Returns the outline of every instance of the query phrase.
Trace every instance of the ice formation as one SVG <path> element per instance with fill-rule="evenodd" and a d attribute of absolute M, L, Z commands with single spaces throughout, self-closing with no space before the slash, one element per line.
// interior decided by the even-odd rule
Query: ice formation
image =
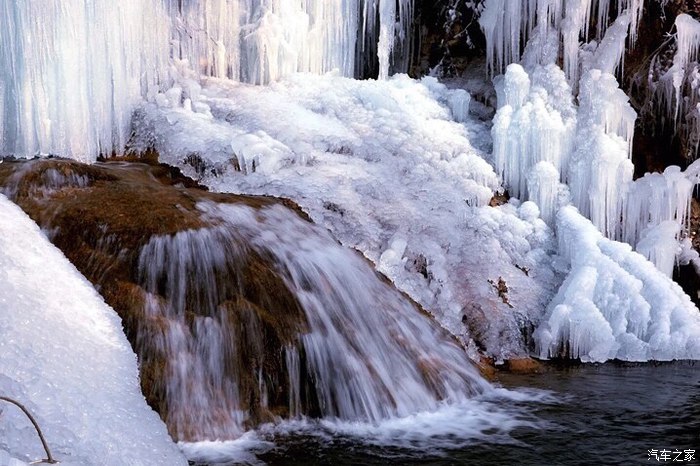
<path fill-rule="evenodd" d="M 653 108 L 664 115 L 673 125 L 674 129 L 682 134 L 688 143 L 687 156 L 693 158 L 697 157 L 700 134 L 700 68 L 697 62 L 698 54 L 700 47 L 700 23 L 687 14 L 679 14 L 675 20 L 675 42 L 676 50 L 672 64 L 668 69 L 664 69 L 657 56 L 652 58 L 649 75 L 649 86 L 653 101 Z M 654 80 L 654 70 L 660 67 L 658 81 Z"/>
<path fill-rule="evenodd" d="M 157 83 L 167 68 L 167 22 L 160 19 L 164 14 L 160 2 L 146 1 L 121 5 L 109 0 L 97 0 L 87 7 L 85 0 L 5 1 L 0 8 L 0 153 L 22 156 L 58 154 L 84 161 L 93 160 L 98 153 L 108 154 L 123 147 L 129 132 L 132 110 L 149 88 Z"/>
<path fill-rule="evenodd" d="M 626 198 L 628 185 L 632 182 L 634 168 L 630 158 L 632 153 L 630 149 L 636 115 L 623 91 L 619 87 L 613 75 L 593 69 L 586 72 L 581 79 L 579 95 L 578 123 L 575 141 L 576 150 L 572 152 L 567 180 L 569 185 L 573 204 L 587 217 L 608 237 L 614 239 L 620 238 L 620 218 Z"/>
<path fill-rule="evenodd" d="M 290 197 L 300 204 L 317 223 L 327 226 L 342 243 L 360 250 L 401 289 L 436 315 L 442 324 L 457 336 L 466 337 L 469 329 L 462 319 L 465 314 L 474 319 L 471 331 L 478 333 L 488 352 L 498 358 L 524 354 L 520 325 L 541 312 L 551 296 L 557 280 L 551 268 L 551 232 L 537 215 L 532 215 L 531 203 L 511 203 L 498 208 L 486 207 L 500 183 L 491 166 L 486 162 L 489 139 L 487 126 L 465 113 L 467 99 L 463 90 L 451 90 L 429 77 L 418 82 L 400 74 L 385 81 L 358 81 L 336 76 L 293 75 L 264 88 L 211 79 L 196 83 L 184 72 L 176 87 L 184 90 L 184 99 L 192 99 L 191 106 L 172 107 L 151 102 L 138 111 L 134 149 L 157 148 L 163 162 L 179 166 L 215 190 Z M 509 285 L 508 299 L 518 307 L 512 311 L 489 281 L 497 282 L 500 275 Z M 452 120 L 465 119 L 462 125 Z"/>
<path fill-rule="evenodd" d="M 365 61 L 379 56 L 381 76 L 387 77 L 394 61 L 400 71 L 407 66 L 407 55 L 399 44 L 394 55 L 395 42 L 408 43 L 409 24 L 412 13 L 412 0 L 391 1 L 349 0 L 342 1 L 311 0 L 304 2 L 281 0 L 205 0 L 199 1 L 147 0 L 122 4 L 107 0 L 31 0 L 20 2 L 6 2 L 0 9 L 0 105 L 0 153 L 21 156 L 55 154 L 91 162 L 97 155 L 123 151 L 133 110 L 142 97 L 151 97 L 162 87 L 170 87 L 170 58 L 187 60 L 196 72 L 206 76 L 225 77 L 251 83 L 265 83 L 294 72 L 324 73 L 336 69 L 346 77 L 364 72 Z"/>
<path fill-rule="evenodd" d="M 569 272 L 534 336 L 541 356 L 579 357 L 585 361 L 602 361 L 615 358 L 631 360 L 698 358 L 698 311 L 670 278 L 677 261 L 697 263 L 697 254 L 689 254 L 687 242 L 679 242 L 686 227 L 693 187 L 697 182 L 697 168 L 690 167 L 685 174 L 677 167 L 670 167 L 662 174 L 648 174 L 634 182 L 631 150 L 636 114 L 614 76 L 623 56 L 628 28 L 633 32 L 639 14 L 634 10 L 621 12 L 615 22 L 606 28 L 600 44 L 592 43 L 579 55 L 579 37 L 586 34 L 591 2 L 565 2 L 565 14 L 560 23 L 550 17 L 534 31 L 535 44 L 527 44 L 523 66 L 508 64 L 505 75 L 495 79 L 499 107 L 492 128 L 495 167 L 512 195 L 537 202 L 543 219 L 553 225 L 555 216 L 559 253 L 570 266 Z M 539 65 L 552 52 L 544 52 L 550 27 L 562 30 L 564 69 L 573 86 L 569 87 L 555 64 Z M 627 241 L 642 255 L 631 252 L 631 247 L 613 240 Z M 545 13 L 539 9 L 535 17 L 544 19 Z M 694 42 L 678 31 L 684 42 Z M 574 91 L 579 105 L 571 104 Z M 540 78 L 549 69 L 549 80 Z M 656 265 L 657 272 L 642 256 Z M 489 18 L 484 26 L 488 35 Z"/>
<path fill-rule="evenodd" d="M 551 221 L 558 205 L 561 190 L 560 181 L 566 181 L 576 124 L 576 111 L 572 102 L 570 89 L 562 72 L 553 64 L 543 67 L 536 67 L 531 78 L 520 65 L 510 64 L 502 81 L 496 85 L 499 96 L 499 108 L 494 119 L 492 130 L 494 163 L 512 197 L 535 200 L 542 209 L 546 220 Z"/>
<path fill-rule="evenodd" d="M 540 357 L 562 356 L 600 362 L 612 359 L 637 361 L 700 358 L 700 315 L 690 299 L 676 283 L 662 274 L 640 254 L 633 252 L 629 245 L 604 238 L 595 226 L 577 212 L 573 206 L 560 209 L 557 220 L 557 237 L 559 244 L 559 252 L 570 268 L 569 274 L 548 308 L 542 322 L 533 334 Z"/>
<path fill-rule="evenodd" d="M 599 47 L 591 55 L 585 64 L 578 88 L 578 106 L 574 107 L 572 90 L 561 71 L 553 64 L 543 66 L 536 65 L 528 71 L 516 64 L 509 65 L 503 78 L 496 81 L 499 105 L 492 130 L 495 165 L 511 195 L 524 199 L 535 200 L 541 206 L 547 220 L 551 222 L 556 209 L 566 198 L 560 196 L 563 189 L 558 182 L 568 184 L 572 203 L 608 237 L 618 240 L 621 236 L 620 216 L 623 211 L 629 185 L 632 181 L 631 147 L 636 114 L 613 74 L 624 48 L 626 34 L 630 23 L 628 14 L 622 14 L 608 30 Z M 553 176 L 550 167 L 558 171 L 558 178 Z M 547 162 L 550 166 L 546 168 L 540 162 Z M 531 193 L 528 184 L 537 190 Z"/>
<path fill-rule="evenodd" d="M 567 77 L 573 85 L 578 81 L 579 71 L 579 44 L 582 39 L 587 41 L 591 35 L 589 28 L 591 18 L 595 16 L 597 25 L 596 38 L 602 39 L 608 30 L 608 20 L 611 0 L 486 0 L 483 12 L 479 21 L 487 42 L 487 62 L 492 73 L 497 74 L 503 71 L 508 64 L 520 62 L 522 49 L 531 37 L 536 36 L 539 47 L 549 47 L 552 38 L 561 35 L 561 39 L 557 39 Z M 636 40 L 637 29 L 643 9 L 644 0 L 619 0 L 617 3 L 619 19 L 626 10 L 629 24 L 629 41 L 632 45 Z M 543 53 L 546 49 L 540 48 L 538 52 L 532 51 L 531 57 L 543 57 L 546 61 L 538 63 L 543 65 L 552 63 L 552 52 Z"/>
<path fill-rule="evenodd" d="M 63 464 L 92 464 L 119 465 L 130 464 L 171 465 L 186 464 L 159 417 L 148 407 L 140 390 L 136 358 L 123 333 L 120 319 L 59 251 L 51 245 L 36 225 L 16 206 L 0 194 L 0 394 L 16 399 L 25 405 L 36 418 L 55 457 Z M 0 463 L 5 464 L 8 456 L 28 462 L 46 457 L 31 423 L 14 406 L 3 403 L 0 407 Z"/>

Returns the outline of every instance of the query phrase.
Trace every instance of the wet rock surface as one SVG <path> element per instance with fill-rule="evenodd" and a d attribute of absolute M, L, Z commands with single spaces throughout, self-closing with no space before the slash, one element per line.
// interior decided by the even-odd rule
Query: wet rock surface
<path fill-rule="evenodd" d="M 151 290 L 144 282 L 139 263 L 140 252 L 154 238 L 170 238 L 179 233 L 210 228 L 197 209 L 197 203 L 207 202 L 240 204 L 257 209 L 274 204 L 283 204 L 299 212 L 291 202 L 279 199 L 210 193 L 168 166 L 112 162 L 89 165 L 58 159 L 23 161 L 7 160 L 0 165 L 0 183 L 5 193 L 35 220 L 75 266 L 86 276 L 121 317 L 127 337 L 139 356 L 142 390 L 150 405 L 160 413 L 175 439 L 197 440 L 200 426 L 191 426 L 176 413 L 185 407 L 168 405 L 179 400 L 168 393 L 172 388 L 165 382 L 173 371 L 178 370 L 164 343 L 175 327 L 185 334 L 201 332 L 202 326 L 213 321 L 224 327 L 222 373 L 208 390 L 220 390 L 230 383 L 237 384 L 238 408 L 246 407 L 251 416 L 243 423 L 252 425 L 272 419 L 273 414 L 285 414 L 289 404 L 284 351 L 307 327 L 305 314 L 270 260 L 241 244 L 235 246 L 237 263 L 213 270 L 216 282 L 234 285 L 218 286 L 216 296 L 207 296 L 209 306 L 201 306 L 203 290 L 197 287 L 196 267 L 185 266 L 176 272 L 184 275 L 188 287 L 179 306 L 169 306 L 183 315 L 153 312 L 155 302 L 166 306 L 172 292 L 162 282 Z M 189 419 L 198 423 L 220 424 L 228 422 L 230 405 L 222 404 L 205 414 L 206 419 Z"/>

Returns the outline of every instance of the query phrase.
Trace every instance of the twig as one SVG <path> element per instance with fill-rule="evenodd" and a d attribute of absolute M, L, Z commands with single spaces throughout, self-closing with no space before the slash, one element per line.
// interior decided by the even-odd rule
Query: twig
<path fill-rule="evenodd" d="M 43 434 L 36 420 L 26 408 L 20 403 L 8 397 L 0 396 L 0 400 L 10 403 L 20 408 L 20 409 L 27 417 L 33 425 L 39 437 L 47 456 L 47 459 L 43 460 L 42 463 L 54 464 L 58 463 L 52 456 L 50 450 Z"/>

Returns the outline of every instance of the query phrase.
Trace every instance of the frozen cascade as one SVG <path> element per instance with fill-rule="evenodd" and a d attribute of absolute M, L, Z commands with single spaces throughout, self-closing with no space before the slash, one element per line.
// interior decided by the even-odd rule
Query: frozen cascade
<path fill-rule="evenodd" d="M 488 127 L 471 115 L 462 125 L 454 121 L 467 96 L 428 77 L 418 81 L 398 74 L 385 81 L 355 80 L 331 75 L 319 76 L 296 74 L 264 88 L 211 79 L 202 81 L 201 93 L 190 109 L 145 104 L 136 117 L 134 148 L 155 147 L 162 161 L 179 167 L 216 191 L 271 195 L 291 198 L 305 209 L 314 221 L 327 227 L 344 244 L 359 249 L 403 291 L 433 313 L 444 327 L 469 342 L 463 315 L 475 316 L 470 328 L 496 358 L 525 354 L 518 323 L 541 313 L 556 287 L 551 265 L 552 233 L 538 217 L 524 214 L 527 209 L 515 202 L 496 208 L 487 207 L 500 181 L 488 161 Z M 520 304 L 515 312 L 504 303 L 489 283 L 501 276 L 509 282 L 511 302 Z M 395 260 L 380 260 L 397 238 L 405 240 L 408 246 L 394 255 Z M 176 84 L 183 89 L 194 86 L 185 76 Z M 515 266 L 530 269 L 528 276 Z"/>
<path fill-rule="evenodd" d="M 121 150 L 128 136 L 132 110 L 153 85 L 160 81 L 167 70 L 168 36 L 164 10 L 158 1 L 129 2 L 121 5 L 109 0 L 94 0 L 88 8 L 85 0 L 20 1 L 3 3 L 0 7 L 0 131 L 0 154 L 13 154 L 23 156 L 58 154 L 84 161 L 93 160 L 97 154 Z"/>
<path fill-rule="evenodd" d="M 486 0 L 483 12 L 479 20 L 487 42 L 487 60 L 489 69 L 492 74 L 497 74 L 503 71 L 508 64 L 520 62 L 522 48 L 534 34 L 538 35 L 541 47 L 550 43 L 546 38 L 560 34 L 559 47 L 567 77 L 573 85 L 578 81 L 579 46 L 581 39 L 588 40 L 592 34 L 588 27 L 592 18 L 596 18 L 597 28 L 595 37 L 601 40 L 608 30 L 608 13 L 610 9 L 610 0 Z M 634 45 L 645 0 L 618 0 L 617 5 L 618 17 L 627 10 L 630 27 L 629 42 Z M 542 65 L 550 63 L 551 53 L 530 55 L 546 58 Z"/>
<path fill-rule="evenodd" d="M 395 42 L 407 41 L 413 0 L 375 2 L 364 0 L 290 2 L 286 0 L 203 0 L 197 1 L 147 0 L 122 4 L 106 0 L 29 0 L 21 2 L 3 2 L 0 11 L 0 153 L 21 156 L 56 154 L 84 161 L 94 161 L 97 155 L 123 151 L 130 130 L 129 126 L 134 108 L 145 97 L 153 98 L 161 87 L 170 87 L 170 59 L 186 60 L 199 74 L 261 84 L 294 72 L 322 73 L 337 69 L 342 75 L 351 77 L 361 72 L 369 54 L 380 57 L 382 77 L 388 75 L 394 61 L 401 72 L 409 65 L 403 57 L 393 60 Z"/>
<path fill-rule="evenodd" d="M 511 194 L 534 201 L 540 206 L 543 219 L 550 222 L 558 210 L 556 228 L 560 254 L 569 267 L 568 275 L 534 334 L 539 356 L 580 358 L 584 361 L 672 359 L 700 357 L 700 320 L 696 308 L 670 277 L 677 260 L 696 263 L 698 254 L 687 254 L 678 240 L 686 224 L 692 188 L 697 182 L 697 168 L 690 168 L 683 174 L 678 167 L 669 167 L 664 174 L 650 174 L 632 183 L 631 147 L 636 114 L 613 74 L 621 62 L 627 31 L 635 19 L 634 13 L 625 12 L 610 26 L 600 44 L 590 46 L 581 63 L 567 69 L 569 77 L 581 70 L 582 75 L 578 83 L 578 107 L 573 106 L 571 90 L 568 86 L 553 86 L 564 91 L 565 98 L 549 99 L 550 91 L 541 91 L 536 77 L 543 69 L 536 60 L 549 54 L 535 49 L 544 46 L 541 29 L 535 32 L 536 45 L 528 44 L 525 70 L 519 65 L 508 65 L 505 76 L 495 79 L 499 105 L 492 130 L 494 145 L 494 163 Z M 534 141 L 546 140 L 545 152 L 556 155 L 543 160 L 535 155 L 540 151 L 530 141 L 553 116 L 565 121 L 572 119 L 575 130 L 568 132 L 548 130 Z M 573 27 L 575 40 L 570 53 L 578 60 L 578 27 L 564 20 L 561 26 L 566 41 L 566 27 Z M 642 254 L 633 253 L 630 246 L 614 239 L 625 239 Z M 563 136 L 566 145 L 552 145 L 559 139 L 551 134 Z M 568 102 L 564 108 L 556 108 L 551 102 Z"/>
<path fill-rule="evenodd" d="M 560 210 L 557 219 L 557 230 L 560 254 L 570 267 L 569 275 L 548 307 L 544 319 L 534 334 L 538 354 L 544 358 L 558 356 L 579 358 L 583 361 L 603 361 L 616 358 L 624 360 L 638 361 L 700 358 L 700 314 L 682 289 L 668 277 L 663 275 L 641 255 L 632 251 L 629 245 L 604 238 L 594 225 L 578 213 L 574 207 L 568 206 Z"/>
<path fill-rule="evenodd" d="M 170 377 L 166 384 L 167 422 L 185 439 L 236 438 L 245 431 L 253 410 L 266 408 L 268 397 L 276 396 L 280 387 L 258 347 L 265 344 L 256 319 L 249 317 L 236 331 L 225 309 L 215 306 L 225 286 L 240 286 L 218 278 L 240 262 L 241 248 L 250 248 L 262 256 L 271 257 L 282 277 L 304 310 L 308 326 L 285 350 L 290 415 L 301 415 L 317 409 L 320 416 L 371 422 L 437 408 L 442 401 L 457 402 L 488 387 L 469 361 L 467 355 L 450 335 L 423 315 L 397 291 L 379 279 L 368 263 L 354 252 L 339 245 L 326 231 L 280 206 L 255 210 L 244 206 L 204 203 L 198 205 L 204 216 L 218 227 L 183 232 L 173 236 L 153 238 L 141 253 L 140 268 L 146 290 L 165 290 L 165 300 L 152 300 L 146 306 L 145 315 L 162 320 L 162 334 L 153 337 L 168 360 Z M 259 381 L 259 394 L 252 403 L 238 391 L 245 377 Z M 240 351 L 257 352 L 252 368 L 242 362 Z M 186 301 L 194 299 L 198 305 L 198 316 L 188 315 Z"/>

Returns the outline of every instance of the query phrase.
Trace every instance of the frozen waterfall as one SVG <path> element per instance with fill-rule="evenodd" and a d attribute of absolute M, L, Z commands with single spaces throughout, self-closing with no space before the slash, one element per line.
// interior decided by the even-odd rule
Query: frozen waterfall
<path fill-rule="evenodd" d="M 4 2 L 0 7 L 0 155 L 30 156 L 54 154 L 91 162 L 97 155 L 122 151 L 130 131 L 131 114 L 137 103 L 145 98 L 154 96 L 159 87 L 169 87 L 171 60 L 185 60 L 201 75 L 262 84 L 294 72 L 322 73 L 337 69 L 342 75 L 352 77 L 363 71 L 366 60 L 379 59 L 382 77 L 389 74 L 395 42 L 407 42 L 413 0 L 402 0 L 398 3 L 363 0 L 310 0 L 303 2 L 280 0 L 149 0 L 121 3 L 105 0 L 30 0 L 21 2 Z M 408 66 L 403 56 L 397 63 L 399 70 Z"/>

